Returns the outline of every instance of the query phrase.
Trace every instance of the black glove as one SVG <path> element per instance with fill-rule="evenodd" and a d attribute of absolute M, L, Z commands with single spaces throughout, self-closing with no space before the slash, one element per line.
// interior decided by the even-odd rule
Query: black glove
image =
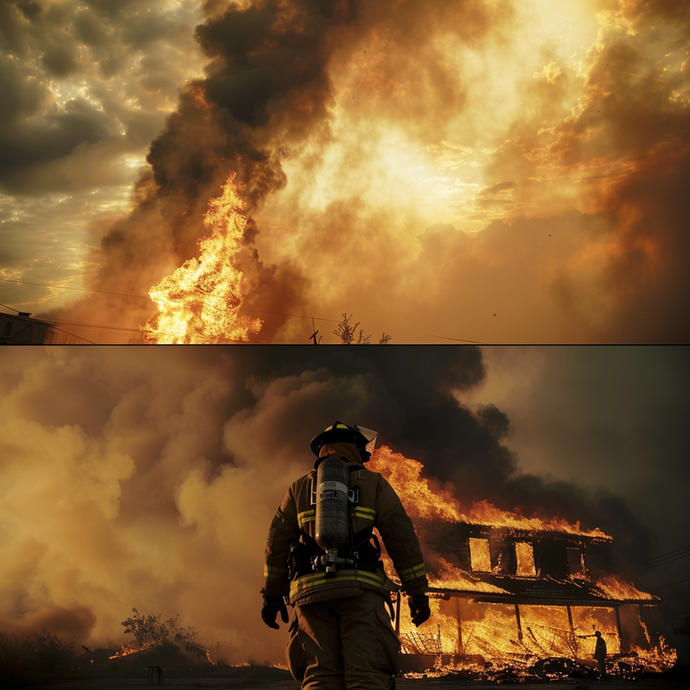
<path fill-rule="evenodd" d="M 283 623 L 287 623 L 289 619 L 288 615 L 287 608 L 282 597 L 268 595 L 264 595 L 263 600 L 263 605 L 261 613 L 262 619 L 267 626 L 273 629 L 279 629 L 279 625 L 276 621 L 277 615 L 280 611 Z"/>
<path fill-rule="evenodd" d="M 418 627 L 429 619 L 431 614 L 429 604 L 429 600 L 426 594 L 409 597 L 409 603 L 411 619 L 415 626 Z"/>

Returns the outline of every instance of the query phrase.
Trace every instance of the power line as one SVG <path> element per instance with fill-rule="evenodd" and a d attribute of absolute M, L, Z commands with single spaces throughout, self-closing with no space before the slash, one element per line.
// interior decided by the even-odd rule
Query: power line
<path fill-rule="evenodd" d="M 82 337 L 59 328 L 55 326 L 53 326 L 54 330 L 59 331 L 75 338 L 82 340 L 87 343 L 95 345 L 96 344 L 95 342 Z"/>
<path fill-rule="evenodd" d="M 34 319 L 52 325 L 55 329 L 77 338 L 79 338 L 91 344 L 96 344 L 96 343 L 80 336 L 63 330 L 53 325 L 59 323 L 64 324 L 89 328 L 120 331 L 138 333 L 142 333 L 141 329 L 110 326 L 102 324 L 95 324 L 84 322 L 71 321 L 51 318 Z M 171 337 L 179 337 L 174 334 L 156 331 L 154 335 L 167 335 Z M 241 343 L 245 341 L 233 340 L 228 342 Z M 6 305 L 2 304 L 1 306 L 5 306 L 10 309 L 16 310 Z M 206 338 L 206 339 L 209 343 L 210 339 Z"/>
<path fill-rule="evenodd" d="M 683 548 L 664 554 L 647 562 L 646 566 L 635 572 L 635 574 L 656 568 L 690 556 L 690 546 L 688 546 Z"/>
<path fill-rule="evenodd" d="M 25 327 L 9 337 L 8 341 L 13 340 L 17 338 L 23 333 L 27 331 L 31 328 L 33 324 L 29 323 L 29 324 L 25 326 Z"/>
<path fill-rule="evenodd" d="M 58 331 L 70 336 L 84 341 L 90 344 L 96 344 L 95 342 L 60 328 L 53 324 L 60 323 L 64 323 L 96 328 L 113 328 L 111 327 L 92 324 L 86 324 L 66 321 L 62 321 L 55 319 L 32 319 L 33 322 L 49 324 L 55 331 Z M 29 328 L 33 324 L 29 324 L 26 328 L 12 336 L 11 339 L 15 338 Z M 7 305 L 0 303 L 0 305 L 21 314 L 21 312 Z M 117 329 L 120 330 L 135 330 L 133 329 Z"/>
<path fill-rule="evenodd" d="M 137 328 L 130 328 L 113 326 L 101 324 L 97 324 L 59 319 L 48 317 L 42 317 L 35 319 L 52 324 L 63 324 L 90 328 L 137 333 L 142 333 L 141 329 Z M 304 316 L 248 309 L 240 309 L 244 311 L 251 311 L 257 313 L 265 313 L 302 318 L 325 321 L 333 323 L 341 323 L 339 321 L 317 317 L 308 317 Z M 445 339 L 461 342 L 481 344 L 476 341 L 469 341 L 452 338 Z M 158 335 L 168 335 L 172 337 L 178 337 L 174 334 L 159 332 L 154 332 Z M 0 305 L 14 311 L 20 312 L 12 307 L 0 303 Z M 78 338 L 82 337 L 74 334 L 68 334 Z M 445 338 L 442 336 L 430 336 L 434 337 Z M 82 338 L 88 342 L 94 344 L 86 339 Z M 234 342 L 245 342 L 243 341 L 231 341 Z M 118 294 L 116 293 L 106 293 L 109 294 Z"/>
<path fill-rule="evenodd" d="M 21 284 L 46 287 L 54 289 L 73 290 L 118 296 L 131 297 L 142 299 L 149 299 L 148 296 L 136 295 L 106 291 L 70 286 L 61 286 L 24 281 L 1 278 L 0 281 Z"/>
<path fill-rule="evenodd" d="M 55 326 L 53 326 L 53 329 L 61 332 L 72 337 L 79 339 L 91 344 L 97 344 L 92 341 L 72 333 L 66 331 Z M 31 327 L 32 323 L 29 323 L 26 327 L 9 338 L 12 341 Z M 10 309 L 17 312 L 19 314 L 23 313 L 7 305 L 0 303 L 0 306 Z"/>
<path fill-rule="evenodd" d="M 112 326 L 108 326 L 101 324 L 92 324 L 88 323 L 47 318 L 41 320 L 51 324 L 55 323 L 59 323 L 99 329 L 114 330 L 137 333 L 141 335 L 142 331 L 140 328 L 128 328 Z M 149 331 L 153 334 L 158 335 L 166 335 L 172 337 L 179 337 L 178 335 L 170 333 L 158 331 Z M 235 340 L 228 340 L 228 342 L 242 343 L 245 341 Z M 205 338 L 206 341 L 211 342 L 211 339 Z"/>
<path fill-rule="evenodd" d="M 117 296 L 129 297 L 133 298 L 150 300 L 150 296 L 137 295 L 133 294 L 74 287 L 70 286 L 59 286 L 26 281 L 15 280 L 0 278 L 0 281 L 21 284 L 68 290 L 72 290 Z M 268 314 L 307 319 L 313 319 L 335 323 L 339 323 L 339 321 L 335 320 L 312 316 L 299 315 L 279 312 L 246 308 L 239 308 L 238 311 L 242 311 L 262 314 Z"/>
<path fill-rule="evenodd" d="M 142 332 L 138 329 L 121 327 L 111 326 L 100 324 L 94 324 L 83 322 L 79 322 L 64 320 L 49 318 L 43 318 L 39 320 L 49 323 L 59 323 L 78 326 L 110 330 L 134 332 Z"/>
<path fill-rule="evenodd" d="M 51 318 L 41 318 L 32 320 L 45 323 L 52 325 L 55 329 L 77 338 L 80 338 L 92 344 L 96 344 L 89 340 L 75 334 L 62 330 L 53 324 L 61 324 L 74 325 L 83 327 L 92 328 L 140 333 L 141 329 L 128 328 L 104 325 L 105 324 L 96 324 Z M 0 303 L 1 306 L 17 311 L 16 309 Z M 171 335 L 173 334 L 159 333 L 163 335 Z"/>
<path fill-rule="evenodd" d="M 107 295 L 150 300 L 149 296 L 138 295 L 69 286 L 61 286 L 18 280 L 0 278 L 0 282 L 6 282 L 27 285 L 47 287 L 52 289 L 73 290 Z M 316 320 L 338 324 L 341 321 L 309 315 L 300 315 L 288 313 L 240 307 L 238 311 L 260 314 L 268 314 L 296 318 Z M 456 342 L 472 344 L 485 344 L 485 341 L 477 341 L 420 332 L 420 335 Z M 138 332 L 137 329 L 130 329 L 105 326 L 100 326 L 89 324 L 82 324 L 74 322 L 63 322 L 78 325 L 97 327 L 112 330 L 133 331 Z M 6 305 L 2 305 L 14 311 L 19 311 L 14 308 Z"/>
<path fill-rule="evenodd" d="M 653 562 L 666 559 L 666 558 L 671 557 L 682 555 L 686 555 L 690 554 L 690 545 L 682 548 L 672 551 L 654 558 L 649 562 Z"/>
<path fill-rule="evenodd" d="M 142 333 L 141 329 L 128 328 L 102 325 L 103 324 L 93 324 L 54 319 L 43 319 L 48 323 L 60 323 L 98 329 L 113 330 L 137 333 L 140 334 Z M 152 334 L 159 335 L 166 335 L 172 337 L 179 337 L 177 335 L 165 332 L 156 331 Z M 244 341 L 233 340 L 229 342 L 242 342 Z M 205 340 L 210 341 L 207 337 Z"/>
<path fill-rule="evenodd" d="M 13 311 L 17 312 L 18 314 L 22 312 L 21 311 L 14 308 L 8 305 L 7 305 L 0 303 L 0 306 L 4 307 Z"/>
<path fill-rule="evenodd" d="M 690 581 L 690 578 L 685 578 L 685 579 L 657 587 L 652 588 L 656 590 L 672 586 L 686 582 Z"/>
<path fill-rule="evenodd" d="M 458 342 L 474 344 L 486 344 L 485 341 L 480 341 L 468 340 L 451 337 L 435 335 L 436 334 L 421 333 L 421 335 L 425 335 L 429 337 L 433 337 L 445 340 L 448 340 Z"/>

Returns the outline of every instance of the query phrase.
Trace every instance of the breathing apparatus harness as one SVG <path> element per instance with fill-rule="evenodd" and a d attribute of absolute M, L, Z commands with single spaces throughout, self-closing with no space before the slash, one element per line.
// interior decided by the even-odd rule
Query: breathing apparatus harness
<path fill-rule="evenodd" d="M 349 508 L 359 504 L 359 486 L 347 491 L 347 541 L 333 549 L 323 549 L 324 540 L 315 538 L 302 529 L 299 541 L 291 544 L 289 554 L 289 579 L 292 580 L 303 575 L 315 572 L 325 572 L 326 577 L 335 577 L 338 569 L 345 568 L 357 568 L 375 572 L 383 567 L 380 558 L 380 544 L 371 526 L 354 533 L 352 525 L 352 518 Z M 321 506 L 317 500 L 318 474 L 316 470 L 311 473 L 311 505 L 317 512 Z M 334 460 L 345 465 L 348 475 L 358 468 L 347 468 L 344 459 L 333 456 L 327 460 Z M 325 491 L 335 491 L 327 487 Z"/>
<path fill-rule="evenodd" d="M 373 572 L 383 568 L 380 558 L 380 545 L 372 527 L 364 528 L 355 534 L 353 530 L 351 508 L 359 504 L 360 496 L 359 487 L 350 488 L 350 474 L 358 470 L 358 466 L 348 467 L 346 459 L 336 456 L 318 457 L 322 447 L 329 443 L 346 442 L 355 444 L 364 462 L 368 461 L 376 439 L 376 432 L 356 426 L 352 427 L 337 422 L 312 440 L 311 448 L 318 458 L 310 477 L 310 503 L 315 512 L 315 528 L 313 537 L 303 527 L 299 542 L 291 543 L 288 562 L 290 580 L 314 572 L 324 572 L 327 578 L 335 577 L 339 568 L 363 569 Z"/>

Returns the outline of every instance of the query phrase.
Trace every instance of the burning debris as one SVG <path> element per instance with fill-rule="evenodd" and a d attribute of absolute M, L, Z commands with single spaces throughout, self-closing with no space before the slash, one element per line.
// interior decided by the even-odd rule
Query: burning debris
<path fill-rule="evenodd" d="M 676 653 L 659 631 L 663 626 L 658 610 L 660 600 L 609 572 L 612 556 L 612 538 L 598 529 L 587 530 L 559 519 L 541 520 L 503 511 L 483 500 L 466 512 L 447 490 L 433 491 L 421 476 L 422 464 L 383 447 L 373 456 L 370 467 L 386 476 L 402 500 L 422 539 L 429 575 L 432 616 L 425 633 L 414 629 L 399 592 L 396 598 L 396 631 L 401 637 L 406 669 L 430 669 L 438 675 L 457 673 L 465 676 L 498 679 L 514 676 L 558 677 L 595 674 L 593 658 L 597 630 L 604 638 L 608 651 L 606 672 L 631 677 L 644 671 L 664 671 L 675 665 Z"/>

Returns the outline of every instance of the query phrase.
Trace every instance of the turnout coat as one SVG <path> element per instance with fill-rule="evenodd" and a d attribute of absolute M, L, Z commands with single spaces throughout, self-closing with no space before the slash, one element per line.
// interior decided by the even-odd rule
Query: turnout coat
<path fill-rule="evenodd" d="M 347 567 L 338 570 L 335 577 L 326 578 L 325 572 L 291 568 L 289 563 L 291 546 L 297 542 L 314 546 L 315 507 L 312 503 L 312 483 L 316 481 L 316 469 L 295 481 L 289 488 L 271 523 L 266 544 L 264 576 L 264 594 L 288 598 L 289 604 L 298 605 L 361 594 L 365 590 L 375 590 L 388 597 L 390 585 L 377 557 L 358 567 Z M 349 444 L 329 444 L 329 448 L 346 461 L 350 472 L 350 489 L 359 488 L 359 503 L 350 507 L 351 529 L 358 541 L 364 545 L 359 550 L 373 549 L 370 538 L 372 529 L 376 528 L 381 536 L 405 592 L 412 596 L 424 593 L 428 586 L 425 566 L 418 540 L 411 521 L 395 491 L 381 474 L 368 470 L 359 457 L 348 448 Z"/>

